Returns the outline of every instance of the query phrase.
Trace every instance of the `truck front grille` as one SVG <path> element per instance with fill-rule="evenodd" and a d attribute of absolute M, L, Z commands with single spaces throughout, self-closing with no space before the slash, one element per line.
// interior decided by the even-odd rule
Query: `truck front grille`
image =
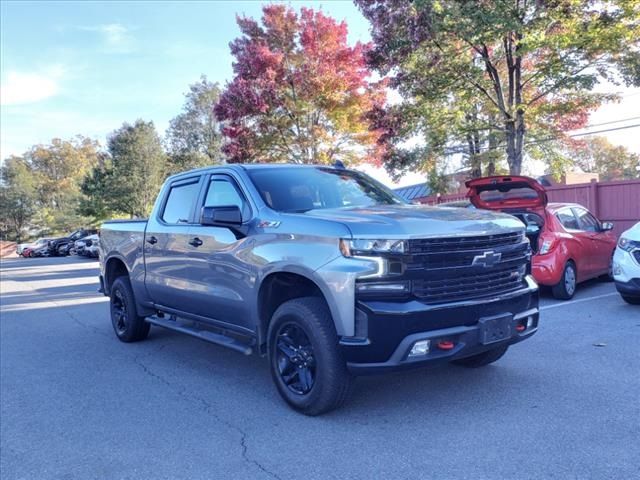
<path fill-rule="evenodd" d="M 412 254 L 439 253 L 449 253 L 474 250 L 486 250 L 521 243 L 524 236 L 524 232 L 511 232 L 511 233 L 466 237 L 435 238 L 415 239 L 409 240 L 409 251 Z"/>
<path fill-rule="evenodd" d="M 525 273 L 525 265 L 515 268 L 507 268 L 471 275 L 466 275 L 455 278 L 435 279 L 419 279 L 413 281 L 413 294 L 429 303 L 452 302 L 482 298 L 510 292 L 522 287 Z"/>
<path fill-rule="evenodd" d="M 452 302 L 491 297 L 516 290 L 523 287 L 524 279 L 531 256 L 531 247 L 521 231 L 501 234 L 445 238 L 413 239 L 409 241 L 408 254 L 404 256 L 404 273 L 411 282 L 413 295 L 423 301 L 430 303 Z M 482 261 L 488 256 L 495 259 L 497 253 L 501 256 L 494 263 Z M 477 256 L 479 261 L 473 263 Z"/>

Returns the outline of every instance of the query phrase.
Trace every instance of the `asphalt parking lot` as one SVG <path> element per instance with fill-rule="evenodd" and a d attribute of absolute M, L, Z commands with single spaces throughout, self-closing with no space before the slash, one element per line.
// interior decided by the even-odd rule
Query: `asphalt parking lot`
<path fill-rule="evenodd" d="M 470 370 L 454 366 L 358 379 L 352 400 L 342 409 L 319 418 L 306 418 L 288 409 L 280 399 L 270 379 L 266 362 L 257 356 L 247 356 L 154 327 L 147 341 L 135 344 L 121 344 L 113 334 L 105 298 L 97 294 L 98 263 L 73 257 L 2 260 L 0 289 L 1 433 L 0 472 L 2 479 L 178 479 L 361 479 L 430 478 L 447 479 L 638 478 L 640 467 L 640 308 L 624 304 L 611 283 L 595 281 L 581 287 L 572 302 L 559 302 L 543 294 L 540 331 L 530 340 L 515 346 L 498 363 L 482 369 Z"/>

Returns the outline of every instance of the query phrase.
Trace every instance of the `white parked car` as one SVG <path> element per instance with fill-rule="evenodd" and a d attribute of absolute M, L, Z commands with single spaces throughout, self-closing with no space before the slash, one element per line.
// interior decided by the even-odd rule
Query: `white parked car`
<path fill-rule="evenodd" d="M 16 253 L 20 256 L 24 256 L 24 252 L 27 248 L 32 251 L 38 250 L 46 246 L 50 238 L 40 238 L 33 242 L 29 243 L 21 243 L 16 246 Z"/>
<path fill-rule="evenodd" d="M 616 288 L 626 302 L 632 304 L 640 304 L 640 221 L 630 229 L 622 233 L 618 241 L 613 260 L 613 272 Z"/>
<path fill-rule="evenodd" d="M 98 256 L 99 236 L 96 234 L 88 236 L 76 241 L 74 245 L 75 254 L 90 257 L 97 258 Z"/>

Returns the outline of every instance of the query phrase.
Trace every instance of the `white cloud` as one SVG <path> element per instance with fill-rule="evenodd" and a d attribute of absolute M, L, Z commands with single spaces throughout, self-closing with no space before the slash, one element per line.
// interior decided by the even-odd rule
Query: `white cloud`
<path fill-rule="evenodd" d="M 59 81 L 64 74 L 64 67 L 57 65 L 40 72 L 30 72 L 8 71 L 0 87 L 0 103 L 3 105 L 15 105 L 33 103 L 52 97 L 59 93 L 60 89 Z"/>
<path fill-rule="evenodd" d="M 104 44 L 105 50 L 110 53 L 128 53 L 133 51 L 134 38 L 131 33 L 131 30 L 125 26 L 119 23 L 111 23 L 92 26 L 86 26 L 78 27 L 80 30 L 92 32 L 98 32 L 102 36 Z"/>

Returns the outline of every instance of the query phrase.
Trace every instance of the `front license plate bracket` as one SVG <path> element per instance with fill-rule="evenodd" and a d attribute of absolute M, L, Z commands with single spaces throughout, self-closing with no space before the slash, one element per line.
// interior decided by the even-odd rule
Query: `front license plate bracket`
<path fill-rule="evenodd" d="M 512 335 L 513 314 L 504 314 L 491 317 L 487 317 L 479 319 L 480 331 L 480 342 L 484 345 L 495 343 L 510 338 Z"/>

